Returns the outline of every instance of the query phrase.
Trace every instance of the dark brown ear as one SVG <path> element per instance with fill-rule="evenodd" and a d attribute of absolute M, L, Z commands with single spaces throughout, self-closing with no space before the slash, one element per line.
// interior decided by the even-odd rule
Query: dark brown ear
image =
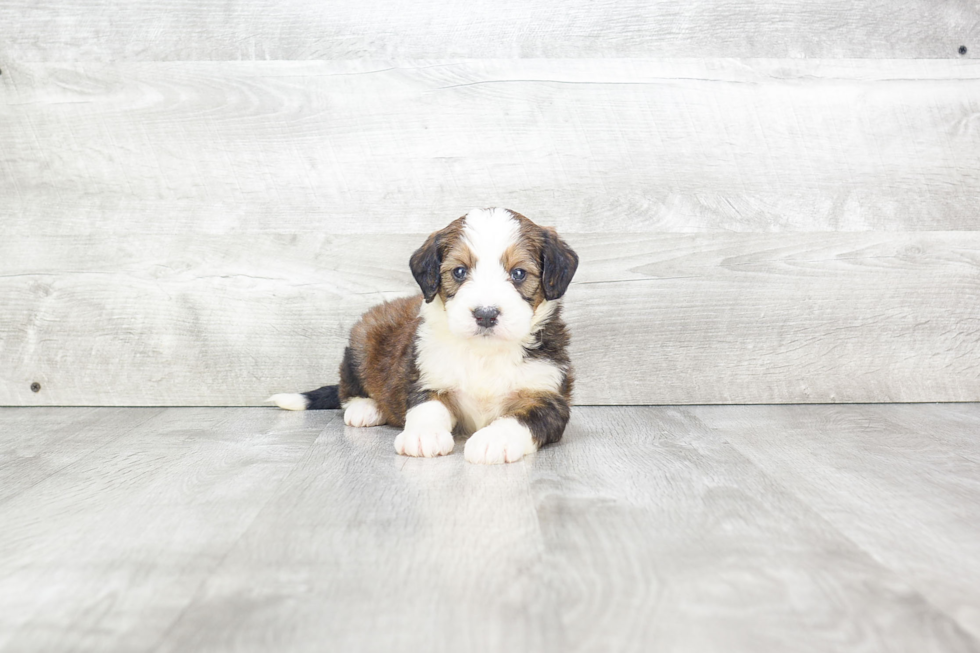
<path fill-rule="evenodd" d="M 441 276 L 440 267 L 442 262 L 443 248 L 443 231 L 435 232 L 429 236 L 423 245 L 413 253 L 410 259 L 410 268 L 414 277 L 421 289 L 426 303 L 431 302 L 439 291 Z"/>
<path fill-rule="evenodd" d="M 554 300 L 563 296 L 575 273 L 579 260 L 578 255 L 550 228 L 543 228 L 542 261 L 542 273 L 541 280 L 544 297 L 548 300 Z"/>

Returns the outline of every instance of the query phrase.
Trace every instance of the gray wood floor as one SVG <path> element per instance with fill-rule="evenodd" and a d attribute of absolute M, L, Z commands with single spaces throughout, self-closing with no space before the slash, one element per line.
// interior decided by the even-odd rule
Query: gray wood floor
<path fill-rule="evenodd" d="M 0 408 L 0 650 L 7 651 L 826 651 L 980 651 L 980 404 L 910 405 L 575 408 L 565 441 L 517 464 L 493 468 L 467 465 L 460 452 L 434 461 L 397 457 L 392 446 L 395 429 L 346 429 L 334 411 L 299 413 L 257 408 Z"/>

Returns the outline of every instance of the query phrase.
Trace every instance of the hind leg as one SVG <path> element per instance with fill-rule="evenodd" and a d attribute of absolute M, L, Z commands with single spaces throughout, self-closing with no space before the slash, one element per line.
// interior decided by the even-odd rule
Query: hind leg
<path fill-rule="evenodd" d="M 368 396 L 359 375 L 352 347 L 347 347 L 340 368 L 340 396 L 344 410 L 344 421 L 346 425 L 357 427 L 371 427 L 381 425 L 386 422 L 376 402 Z"/>
<path fill-rule="evenodd" d="M 372 399 L 364 397 L 355 397 L 350 399 L 345 403 L 344 420 L 345 424 L 349 426 L 360 427 L 371 427 L 385 424 L 386 420 L 379 409 L 377 403 Z"/>

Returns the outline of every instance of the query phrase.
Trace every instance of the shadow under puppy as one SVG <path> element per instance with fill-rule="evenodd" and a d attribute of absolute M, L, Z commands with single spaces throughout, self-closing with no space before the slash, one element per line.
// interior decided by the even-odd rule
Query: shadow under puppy
<path fill-rule="evenodd" d="M 470 435 L 463 454 L 472 463 L 514 462 L 543 445 L 560 440 L 568 420 L 573 374 L 567 351 L 569 336 L 560 314 L 562 298 L 578 266 L 578 256 L 551 228 L 540 227 L 520 214 L 504 209 L 494 208 L 473 211 L 431 235 L 410 258 L 411 269 L 423 295 L 386 302 L 369 310 L 353 328 L 340 368 L 340 383 L 301 394 L 277 394 L 269 399 L 282 408 L 294 410 L 343 408 L 346 425 L 364 427 L 386 424 L 405 428 L 394 441 L 398 454 L 428 457 L 449 454 L 454 448 L 453 432 Z"/>

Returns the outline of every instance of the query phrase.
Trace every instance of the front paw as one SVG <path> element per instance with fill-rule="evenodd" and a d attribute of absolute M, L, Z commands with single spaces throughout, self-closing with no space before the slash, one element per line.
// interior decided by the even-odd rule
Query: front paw
<path fill-rule="evenodd" d="M 430 429 L 406 429 L 397 436 L 394 443 L 395 449 L 400 455 L 431 457 L 449 454 L 454 449 L 454 440 L 452 435 L 448 430 Z"/>
<path fill-rule="evenodd" d="M 516 462 L 522 459 L 524 455 L 536 450 L 530 430 L 514 418 L 500 418 L 489 425 L 475 432 L 465 444 L 464 453 L 465 458 L 468 462 L 482 464 L 494 464 Z"/>

